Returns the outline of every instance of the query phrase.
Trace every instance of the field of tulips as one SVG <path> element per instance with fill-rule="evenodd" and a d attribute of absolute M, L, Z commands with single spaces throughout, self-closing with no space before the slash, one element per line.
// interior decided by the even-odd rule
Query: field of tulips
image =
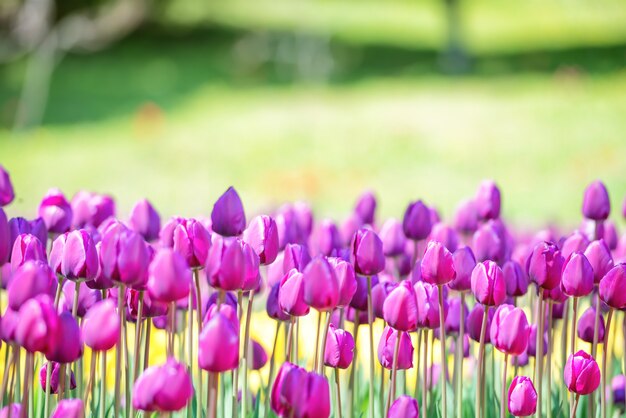
<path fill-rule="evenodd" d="M 207 418 L 283 417 L 287 418 L 366 417 L 418 418 L 435 417 L 613 417 L 625 415 L 626 271 L 626 243 L 609 217 L 611 210 L 608 190 L 600 180 L 581 188 L 581 221 L 578 230 L 520 231 L 501 218 L 501 191 L 493 181 L 482 181 L 473 197 L 459 203 L 453 218 L 443 222 L 435 208 L 411 197 L 402 219 L 377 219 L 377 198 L 371 191 L 361 195 L 346 220 L 315 219 L 310 207 L 304 202 L 287 203 L 270 213 L 247 218 L 239 195 L 232 186 L 217 199 L 206 219 L 174 217 L 163 221 L 149 200 L 137 201 L 128 216 L 119 216 L 112 196 L 81 191 L 68 200 L 61 190 L 51 189 L 40 201 L 37 218 L 8 217 L 3 209 L 16 199 L 10 175 L 0 165 L 0 310 L 1 418 L 168 417 Z"/>

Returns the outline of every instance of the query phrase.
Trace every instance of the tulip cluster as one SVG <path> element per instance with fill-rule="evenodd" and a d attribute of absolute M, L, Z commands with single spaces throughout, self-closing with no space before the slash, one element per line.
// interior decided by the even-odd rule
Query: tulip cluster
<path fill-rule="evenodd" d="M 139 413 L 192 418 L 239 417 L 349 418 L 358 416 L 398 418 L 476 416 L 607 416 L 624 409 L 625 374 L 615 373 L 626 364 L 611 364 L 625 333 L 613 325 L 626 309 L 626 237 L 618 239 L 607 188 L 597 180 L 583 191 L 581 228 L 571 231 L 552 228 L 531 233 L 518 231 L 502 219 L 502 193 L 494 181 L 483 181 L 474 196 L 461 202 L 449 224 L 442 220 L 437 210 L 421 200 L 410 201 L 402 218 L 378 219 L 376 195 L 365 191 L 343 223 L 327 218 L 316 221 L 307 203 L 285 204 L 270 213 L 247 218 L 239 193 L 230 186 L 215 202 L 207 218 L 173 217 L 165 221 L 146 198 L 135 203 L 126 219 L 118 215 L 114 197 L 80 190 L 69 201 L 60 189 L 51 189 L 42 199 L 34 219 L 6 215 L 15 196 L 10 175 L 0 165 L 0 344 L 5 355 L 0 390 L 0 417 L 134 417 Z M 33 385 L 35 370 L 39 370 L 39 385 Z"/>

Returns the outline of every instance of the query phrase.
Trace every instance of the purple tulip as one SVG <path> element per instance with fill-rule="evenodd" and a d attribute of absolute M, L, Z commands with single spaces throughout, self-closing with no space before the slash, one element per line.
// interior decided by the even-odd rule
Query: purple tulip
<path fill-rule="evenodd" d="M 8 287 L 8 304 L 10 308 L 16 311 L 20 309 L 26 301 L 39 295 L 47 295 L 53 298 L 56 292 L 57 286 L 57 280 L 53 272 L 44 262 L 38 261 L 27 261 L 14 272 L 10 283 Z"/>
<path fill-rule="evenodd" d="M 476 205 L 477 212 L 480 218 L 486 220 L 499 218 L 500 214 L 501 200 L 500 190 L 493 180 L 485 180 L 480 185 L 477 191 L 474 201 Z"/>
<path fill-rule="evenodd" d="M 46 242 L 48 237 L 48 232 L 42 219 L 41 218 L 37 218 L 31 221 L 29 221 L 21 217 L 15 217 L 17 218 L 12 218 L 8 221 L 9 231 L 9 251 L 11 251 L 19 234 L 30 234 L 38 238 L 42 244 Z M 10 254 L 9 259 L 10 261 Z"/>
<path fill-rule="evenodd" d="M 561 246 L 561 253 L 565 259 L 569 259 L 570 255 L 575 252 L 584 252 L 589 245 L 589 241 L 586 235 L 582 234 L 580 231 L 576 230 L 566 239 Z"/>
<path fill-rule="evenodd" d="M 69 230 L 72 224 L 72 207 L 60 190 L 56 189 L 50 189 L 39 204 L 38 214 L 43 220 L 49 232 L 56 233 L 63 233 Z"/>
<path fill-rule="evenodd" d="M 111 226 L 104 232 L 100 249 L 101 273 L 106 279 L 132 287 L 145 286 L 148 276 L 148 269 L 151 255 L 147 245 L 141 236 L 137 233 L 128 229 L 118 223 Z"/>
<path fill-rule="evenodd" d="M 58 392 L 60 381 L 60 375 L 61 363 L 51 362 L 51 368 L 50 389 L 50 393 L 57 394 Z M 47 372 L 48 362 L 44 362 L 44 363 L 40 370 L 39 375 L 39 379 L 42 390 L 45 391 L 47 382 Z M 74 373 L 70 370 L 70 382 L 69 389 L 74 390 L 76 387 L 76 382 Z"/>
<path fill-rule="evenodd" d="M 614 264 L 610 249 L 606 244 L 604 240 L 600 239 L 590 243 L 584 253 L 585 257 L 588 259 L 593 271 L 594 283 L 598 284 L 608 271 L 612 269 Z"/>
<path fill-rule="evenodd" d="M 46 262 L 46 252 L 41 241 L 33 235 L 29 234 L 21 234 L 17 236 L 12 248 L 11 259 L 11 269 L 13 273 L 22 265 L 29 260 Z"/>
<path fill-rule="evenodd" d="M 486 261 L 478 264 L 472 272 L 471 283 L 472 291 L 478 303 L 489 306 L 497 306 L 504 302 L 506 295 L 506 286 L 502 270 L 492 261 Z"/>
<path fill-rule="evenodd" d="M 625 409 L 626 395 L 626 376 L 622 375 L 617 375 L 612 378 L 611 385 L 611 389 L 610 399 L 612 399 L 615 406 L 623 411 Z"/>
<path fill-rule="evenodd" d="M 114 200 L 111 196 L 98 194 L 86 191 L 78 191 L 73 197 L 71 202 L 72 214 L 72 225 L 76 228 L 83 228 L 89 225 L 97 228 L 107 219 L 115 216 L 116 209 Z"/>
<path fill-rule="evenodd" d="M 243 233 L 243 240 L 249 244 L 255 251 L 259 257 L 261 265 L 267 265 L 272 264 L 278 255 L 279 247 L 279 241 L 277 225 L 273 218 L 266 215 L 261 215 L 252 219 L 249 225 Z"/>
<path fill-rule="evenodd" d="M 159 238 L 162 246 L 172 248 L 183 256 L 191 268 L 198 268 L 205 265 L 210 251 L 211 243 L 211 236 L 203 224 L 194 219 L 172 218 L 163 228 L 160 233 Z"/>
<path fill-rule="evenodd" d="M 72 313 L 73 307 L 74 293 L 77 285 L 79 289 L 77 312 L 78 317 L 84 317 L 87 312 L 91 307 L 102 299 L 102 295 L 100 291 L 88 288 L 84 282 L 74 282 L 69 280 L 64 282 L 62 290 L 63 294 L 63 305 L 65 310 Z"/>
<path fill-rule="evenodd" d="M 415 290 L 409 280 L 404 280 L 396 287 L 389 294 L 385 300 L 383 306 L 383 316 L 386 322 L 394 329 L 404 331 L 412 331 L 417 329 L 418 313 L 418 308 Z"/>
<path fill-rule="evenodd" d="M 448 311 L 444 325 L 445 327 L 446 335 L 451 334 L 458 334 L 460 331 L 460 324 L 461 312 L 464 316 L 464 323 L 466 323 L 469 310 L 464 301 L 461 305 L 461 298 L 459 297 L 448 299 Z M 463 310 L 461 310 L 461 306 L 463 306 Z"/>
<path fill-rule="evenodd" d="M 417 302 L 418 316 L 418 327 L 431 329 L 435 329 L 440 326 L 439 305 L 439 289 L 437 286 L 424 282 L 416 282 L 414 288 Z M 445 296 L 444 298 L 444 322 L 447 315 L 447 310 L 448 306 Z"/>
<path fill-rule="evenodd" d="M 398 334 L 400 332 L 400 344 L 399 348 L 396 368 L 399 370 L 409 369 L 413 367 L 413 361 L 412 363 L 414 349 L 412 345 L 411 339 L 408 333 L 403 331 L 397 331 L 387 325 L 383 332 L 378 347 L 378 358 L 381 365 L 388 369 L 392 369 L 394 353 Z"/>
<path fill-rule="evenodd" d="M 166 315 L 168 308 L 168 304 L 151 298 L 149 292 L 144 292 L 143 300 L 144 304 L 143 308 L 142 317 L 147 318 L 162 316 Z M 136 320 L 138 315 L 139 295 L 139 291 L 132 289 L 126 289 L 126 303 L 128 310 L 128 320 Z M 214 299 L 217 300 L 218 292 L 212 293 L 215 295 Z M 225 303 L 230 302 L 228 294 Z M 236 297 L 234 300 L 234 304 L 236 304 Z M 203 309 L 204 312 L 207 309 Z"/>
<path fill-rule="evenodd" d="M 0 207 L 6 206 L 13 201 L 15 196 L 12 183 L 9 174 L 4 167 L 0 164 Z"/>
<path fill-rule="evenodd" d="M 602 238 L 605 242 L 611 251 L 615 250 L 617 248 L 619 237 L 618 239 L 618 234 L 617 229 L 615 225 L 611 220 L 608 220 L 603 223 L 604 230 L 602 234 Z"/>
<path fill-rule="evenodd" d="M 525 352 L 528 344 L 528 339 L 530 331 L 528 321 L 524 312 L 521 308 L 517 308 L 511 305 L 504 304 L 498 307 L 491 324 L 490 331 L 490 341 L 501 352 L 511 355 L 519 355 Z"/>
<path fill-rule="evenodd" d="M 417 241 L 427 238 L 431 231 L 432 225 L 430 209 L 420 200 L 410 203 L 405 212 L 403 222 L 403 228 L 405 236 L 409 239 Z"/>
<path fill-rule="evenodd" d="M 476 303 L 470 312 L 467 319 L 467 329 L 469 337 L 476 342 L 480 342 L 480 337 L 485 306 L 479 303 Z M 486 330 L 490 330 L 492 321 L 495 314 L 494 310 L 491 308 L 488 312 L 488 318 L 486 326 Z M 490 332 L 485 332 L 485 342 L 486 344 L 491 342 L 490 337 Z"/>
<path fill-rule="evenodd" d="M 152 411 L 171 412 L 178 411 L 185 407 L 193 396 L 194 390 L 192 380 L 188 372 L 187 366 L 172 359 L 168 359 L 164 365 L 150 367 L 143 372 L 136 381 L 133 389 L 132 398 L 133 408 L 145 411 Z"/>
<path fill-rule="evenodd" d="M 85 418 L 83 401 L 80 399 L 64 399 L 59 402 L 55 410 L 51 416 L 51 418 Z"/>
<path fill-rule="evenodd" d="M 236 190 L 231 186 L 221 195 L 215 203 L 211 215 L 212 227 L 213 231 L 222 236 L 226 237 L 237 236 L 241 235 L 245 228 L 246 224 L 246 219 L 242 202 Z"/>
<path fill-rule="evenodd" d="M 45 354 L 48 360 L 60 363 L 72 363 L 82 356 L 83 350 L 83 344 L 79 326 L 75 318 L 68 312 L 64 312 L 59 315 L 58 329 L 52 337 L 52 342 Z"/>
<path fill-rule="evenodd" d="M 207 371 L 215 373 L 220 373 L 237 368 L 239 363 L 239 324 L 234 324 L 232 316 L 231 319 L 221 311 L 212 315 L 204 325 L 202 332 L 199 337 L 198 358 L 199 367 Z M 232 309 L 229 305 L 223 306 Z"/>
<path fill-rule="evenodd" d="M 284 250 L 283 267 L 283 274 L 289 271 L 294 268 L 299 271 L 302 272 L 311 260 L 307 247 L 302 245 L 296 244 L 287 244 Z"/>
<path fill-rule="evenodd" d="M 626 264 L 618 264 L 609 271 L 600 282 L 599 287 L 599 291 L 600 299 L 609 306 L 616 309 L 622 309 L 626 308 Z"/>
<path fill-rule="evenodd" d="M 293 381 L 293 375 L 289 380 L 287 377 L 292 371 L 296 371 L 298 373 L 306 373 L 305 370 L 289 362 L 284 362 L 280 368 L 274 381 L 271 392 L 270 405 L 272 410 L 279 416 L 289 416 L 292 407 L 291 403 L 291 399 L 287 399 L 283 396 L 283 392 L 288 395 L 292 392 L 289 381 Z"/>
<path fill-rule="evenodd" d="M 600 383 L 600 371 L 597 363 L 590 355 L 582 350 L 574 354 L 570 354 L 567 360 L 564 370 L 564 381 L 569 391 L 581 395 L 587 395 L 595 391 L 598 387 Z"/>
<path fill-rule="evenodd" d="M 32 353 L 37 352 L 47 353 L 53 346 L 56 341 L 61 326 L 59 317 L 54 307 L 52 299 L 46 295 L 41 295 L 26 301 L 20 308 L 18 318 L 15 329 L 15 340 L 27 351 Z"/>
<path fill-rule="evenodd" d="M 480 262 L 488 260 L 493 260 L 497 262 L 501 261 L 504 257 L 506 243 L 496 227 L 492 221 L 491 221 L 484 224 L 474 233 L 472 241 L 472 247 L 477 260 Z"/>
<path fill-rule="evenodd" d="M 4 211 L 0 206 L 0 266 L 8 262 L 11 248 L 10 245 L 10 237 L 11 237 L 8 220 Z"/>
<path fill-rule="evenodd" d="M 553 243 L 543 242 L 535 246 L 527 262 L 527 272 L 531 281 L 535 283 L 540 287 L 547 290 L 551 290 L 560 284 L 561 277 L 564 260 L 559 250 Z"/>
<path fill-rule="evenodd" d="M 259 257 L 251 246 L 245 242 L 241 241 L 244 258 L 245 271 L 242 289 L 243 291 L 260 290 L 261 283 L 261 279 L 259 267 L 260 262 Z"/>
<path fill-rule="evenodd" d="M 304 275 L 293 268 L 282 278 L 278 295 L 278 303 L 281 310 L 293 316 L 303 316 L 308 314 L 310 309 L 306 302 L 304 297 L 305 293 Z"/>
<path fill-rule="evenodd" d="M 450 288 L 461 292 L 471 290 L 471 274 L 476 265 L 476 261 L 470 247 L 462 247 L 453 252 L 453 261 L 455 273 L 455 278 L 447 284 Z"/>
<path fill-rule="evenodd" d="M 350 306 L 358 310 L 363 311 L 367 311 L 367 297 L 368 293 L 367 278 L 358 274 L 356 277 L 357 284 L 357 288 L 355 293 L 350 303 Z M 378 276 L 372 276 L 371 278 L 372 284 L 371 282 L 372 289 L 379 283 Z"/>
<path fill-rule="evenodd" d="M 129 224 L 130 228 L 137 232 L 148 242 L 153 241 L 159 238 L 159 233 L 161 229 L 161 222 L 159 214 L 150 202 L 146 199 L 141 199 L 135 204 L 131 210 L 129 218 Z"/>
<path fill-rule="evenodd" d="M 16 341 L 15 333 L 19 319 L 19 312 L 18 312 L 9 308 L 5 310 L 5 311 L 0 323 L 0 338 L 7 343 L 12 343 Z"/>
<path fill-rule="evenodd" d="M 315 254 L 321 254 L 325 256 L 330 256 L 333 252 L 342 247 L 342 239 L 339 230 L 334 222 L 328 218 L 320 222 L 315 229 L 311 238 L 312 247 L 315 251 Z"/>
<path fill-rule="evenodd" d="M 266 305 L 266 311 L 269 317 L 276 320 L 282 321 L 286 321 L 289 319 L 289 315 L 282 310 L 279 305 L 280 282 L 271 287 L 270 292 L 267 298 Z"/>
<path fill-rule="evenodd" d="M 585 190 L 582 207 L 582 215 L 586 218 L 598 221 L 606 220 L 609 216 L 611 207 L 610 200 L 607 189 L 601 181 L 597 180 L 589 184 Z"/>
<path fill-rule="evenodd" d="M 591 265 L 583 253 L 575 252 L 570 257 L 565 264 L 562 273 L 561 288 L 566 295 L 577 297 L 585 296 L 591 293 L 593 289 L 594 281 L 593 277 L 594 271 Z"/>
<path fill-rule="evenodd" d="M 357 283 L 354 268 L 349 262 L 335 257 L 331 257 L 327 260 L 333 268 L 338 282 L 339 294 L 339 298 L 337 302 L 337 307 L 343 307 L 348 306 L 354 295 L 357 289 Z"/>
<path fill-rule="evenodd" d="M 442 244 L 440 242 L 430 241 L 425 252 L 421 262 L 421 276 L 425 282 L 440 286 L 448 283 L 454 279 L 456 275 L 452 253 Z"/>
<path fill-rule="evenodd" d="M 334 269 L 324 256 L 318 256 L 309 263 L 303 272 L 304 298 L 305 302 L 310 306 L 319 311 L 330 311 L 336 307 L 339 299 L 339 283 L 335 273 Z"/>
<path fill-rule="evenodd" d="M 402 395 L 397 398 L 391 406 L 388 413 L 387 418 L 419 418 L 419 411 L 418 402 L 413 398 L 406 395 Z"/>
<path fill-rule="evenodd" d="M 252 355 L 252 365 L 251 370 L 259 370 L 263 368 L 266 364 L 268 360 L 267 353 L 261 344 L 255 340 L 251 339 L 250 341 L 251 345 Z"/>
<path fill-rule="evenodd" d="M 207 262 L 206 274 L 210 285 L 222 290 L 242 290 L 247 272 L 246 261 L 246 257 L 244 253 L 243 244 L 241 240 L 234 238 L 223 238 L 217 235 L 214 235 Z"/>
<path fill-rule="evenodd" d="M 588 307 L 578 320 L 577 327 L 577 336 L 582 340 L 589 343 L 593 343 L 596 311 L 593 307 Z M 605 327 L 604 319 L 601 314 L 599 317 L 597 339 L 598 343 L 602 343 L 604 341 Z"/>
<path fill-rule="evenodd" d="M 168 248 L 163 248 L 158 250 L 153 261 L 151 263 L 149 269 L 148 290 L 152 298 L 164 302 L 171 303 L 188 296 L 192 285 L 192 274 L 185 260 L 180 254 L 173 250 Z"/>
<path fill-rule="evenodd" d="M 531 379 L 525 376 L 516 376 L 509 387 L 508 394 L 508 409 L 511 414 L 520 417 L 534 415 L 537 408 L 537 393 Z"/>
<path fill-rule="evenodd" d="M 76 280 L 83 279 L 88 281 L 94 279 L 98 273 L 99 265 L 98 254 L 95 245 L 91 236 L 85 229 L 70 232 L 67 236 L 63 248 L 61 263 L 61 274 L 71 280 Z"/>
<path fill-rule="evenodd" d="M 17 403 L 13 403 L 8 406 L 6 406 L 0 410 L 0 418 L 5 418 L 14 417 L 16 418 L 21 416 L 21 409 L 22 411 L 21 405 Z"/>
<path fill-rule="evenodd" d="M 406 238 L 403 231 L 402 224 L 396 219 L 390 217 L 382 226 L 379 233 L 380 238 L 383 243 L 383 247 L 384 255 L 388 257 L 395 257 L 403 253 L 405 248 Z"/>
<path fill-rule="evenodd" d="M 532 324 L 530 327 L 530 331 L 527 350 L 527 354 L 532 357 L 536 357 L 537 349 L 537 335 L 538 329 L 536 324 Z M 542 353 L 544 358 L 549 350 L 547 335 L 546 331 L 544 329 L 543 340 L 543 349 Z"/>
<path fill-rule="evenodd" d="M 454 226 L 460 233 L 471 234 L 478 228 L 478 217 L 477 206 L 474 200 L 470 199 L 460 203 L 456 210 L 454 220 Z"/>
<path fill-rule="evenodd" d="M 375 232 L 361 227 L 356 233 L 351 244 L 351 261 L 355 268 L 355 272 L 360 275 L 371 276 L 379 273 L 384 270 L 385 264 L 385 260 L 382 242 Z"/>
<path fill-rule="evenodd" d="M 91 307 L 85 316 L 82 326 L 82 335 L 86 345 L 95 351 L 106 351 L 114 347 L 117 343 L 119 339 L 120 320 L 117 314 L 115 303 L 110 299 L 105 299 Z"/>
<path fill-rule="evenodd" d="M 399 284 L 391 280 L 385 281 L 380 280 L 376 285 L 372 287 L 372 303 L 373 311 L 375 318 L 384 318 L 384 304 L 387 297 Z"/>
<path fill-rule="evenodd" d="M 358 199 L 354 209 L 354 213 L 359 216 L 363 223 L 372 225 L 374 223 L 375 215 L 377 204 L 376 197 L 372 191 L 365 191 Z"/>
<path fill-rule="evenodd" d="M 432 241 L 436 241 L 441 243 L 451 252 L 455 252 L 459 245 L 459 238 L 457 232 L 451 227 L 440 222 L 433 226 L 429 238 Z"/>
<path fill-rule="evenodd" d="M 352 362 L 354 356 L 355 342 L 353 336 L 345 330 L 336 328 L 333 324 L 331 324 L 328 331 L 324 354 L 324 364 L 329 367 L 344 369 L 348 368 Z"/>
<path fill-rule="evenodd" d="M 516 297 L 525 295 L 528 289 L 528 279 L 521 265 L 515 261 L 511 260 L 505 263 L 503 267 L 503 274 L 506 285 L 507 295 L 509 296 Z"/>

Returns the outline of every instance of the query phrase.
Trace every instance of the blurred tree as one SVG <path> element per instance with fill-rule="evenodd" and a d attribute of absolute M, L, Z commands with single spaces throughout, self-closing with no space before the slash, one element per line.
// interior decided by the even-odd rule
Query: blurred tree
<path fill-rule="evenodd" d="M 462 73 L 469 70 L 469 58 L 465 49 L 462 36 L 461 0 L 444 0 L 446 12 L 447 32 L 447 47 L 444 53 L 442 63 L 444 70 L 453 73 Z"/>
<path fill-rule="evenodd" d="M 0 5 L 0 63 L 11 61 L 25 57 L 27 61 L 23 85 L 15 117 L 15 129 L 23 129 L 38 125 L 41 121 L 45 108 L 51 76 L 56 66 L 67 52 L 87 52 L 99 49 L 123 37 L 138 27 L 147 17 L 149 0 L 1 0 Z"/>

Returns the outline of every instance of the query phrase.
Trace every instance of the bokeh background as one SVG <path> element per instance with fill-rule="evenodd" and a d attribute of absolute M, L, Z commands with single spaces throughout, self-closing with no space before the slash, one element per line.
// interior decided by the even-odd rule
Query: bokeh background
<path fill-rule="evenodd" d="M 504 216 L 521 226 L 542 226 L 549 221 L 573 226 L 579 221 L 583 187 L 595 177 L 605 180 L 617 211 L 626 192 L 626 2 L 620 0 L 356 0 L 3 0 L 0 4 L 0 161 L 11 172 L 18 196 L 8 215 L 33 215 L 40 197 L 53 185 L 64 190 L 69 197 L 80 188 L 114 194 L 123 215 L 139 197 L 149 197 L 163 215 L 208 215 L 215 199 L 232 183 L 239 191 L 250 215 L 289 200 L 308 199 L 321 216 L 346 217 L 360 192 L 369 187 L 379 195 L 381 216 L 400 216 L 410 199 L 423 198 L 449 219 L 459 199 L 471 196 L 481 178 L 494 178 L 503 190 Z"/>

